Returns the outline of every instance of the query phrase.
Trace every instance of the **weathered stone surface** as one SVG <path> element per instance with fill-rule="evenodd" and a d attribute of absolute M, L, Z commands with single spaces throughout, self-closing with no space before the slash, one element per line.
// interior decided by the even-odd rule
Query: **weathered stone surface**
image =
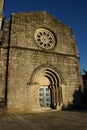
<path fill-rule="evenodd" d="M 81 73 L 78 50 L 74 35 L 70 27 L 69 27 L 46 12 L 32 12 L 28 13 L 21 13 L 13 14 L 11 19 L 7 22 L 5 27 L 1 45 L 0 54 L 0 84 L 1 92 L 0 96 L 3 97 L 2 95 L 3 91 L 5 91 L 5 95 L 7 106 L 8 111 L 24 111 L 28 112 L 35 111 L 41 111 L 44 109 L 40 105 L 39 99 L 40 101 L 39 93 L 40 87 L 45 86 L 50 87 L 50 97 L 51 103 L 49 108 L 51 109 L 55 108 L 60 110 L 63 106 L 66 107 L 71 104 L 72 105 L 74 100 L 76 100 L 74 95 L 77 90 L 78 92 L 80 87 L 81 89 L 83 85 Z M 54 48 L 50 49 L 44 49 L 39 46 L 36 44 L 34 36 L 35 36 L 35 31 L 39 28 L 44 28 L 50 30 L 55 35 L 56 39 L 56 44 Z M 77 105 L 80 101 L 78 96 Z"/>
<path fill-rule="evenodd" d="M 48 111 L 41 113 L 26 114 L 22 113 L 24 114 L 8 113 L 4 113 L 4 114 L 0 112 L 0 129 L 2 130 L 6 129 L 10 130 L 14 129 L 12 130 L 37 130 L 35 129 L 40 130 L 74 130 L 72 129 L 77 130 L 87 130 L 87 112 L 81 111 L 75 112 L 77 111 L 71 112 L 73 111 L 59 111 L 47 112 Z"/>
<path fill-rule="evenodd" d="M 10 45 L 12 46 L 28 48 L 32 49 L 43 50 L 38 46 L 36 45 L 34 37 L 34 32 L 35 34 L 36 29 L 43 27 L 43 28 L 47 28 L 53 32 L 54 32 L 55 35 L 57 40 L 56 47 L 52 50 L 49 51 L 52 52 L 65 54 L 76 55 L 78 56 L 78 52 L 75 39 L 71 29 L 66 25 L 64 24 L 60 21 L 55 18 L 47 13 L 48 12 L 32 12 L 30 13 L 25 13 L 13 14 L 12 18 L 11 35 L 11 43 Z"/>

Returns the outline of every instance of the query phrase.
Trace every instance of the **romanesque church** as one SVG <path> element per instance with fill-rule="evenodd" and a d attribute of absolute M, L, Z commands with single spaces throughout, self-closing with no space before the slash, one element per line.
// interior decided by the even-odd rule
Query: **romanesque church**
<path fill-rule="evenodd" d="M 78 94 L 76 100 L 74 95 L 76 91 L 82 88 L 83 84 L 80 66 L 80 59 L 77 44 L 73 33 L 71 28 L 58 19 L 53 16 L 47 12 L 43 11 L 38 12 L 12 13 L 11 18 L 5 21 L 4 19 L 3 12 L 4 0 L 0 0 L 0 107 L 4 107 L 7 111 L 26 112 L 41 112 L 46 110 L 50 111 L 54 110 L 60 110 L 64 107 L 67 108 L 69 104 L 73 105 L 75 99 L 77 104 L 81 103 Z M 4 23 L 4 28 L 3 26 Z"/>

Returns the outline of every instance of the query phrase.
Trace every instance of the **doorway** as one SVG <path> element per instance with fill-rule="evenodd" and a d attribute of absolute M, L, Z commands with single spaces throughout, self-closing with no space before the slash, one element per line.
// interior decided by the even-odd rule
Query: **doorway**
<path fill-rule="evenodd" d="M 50 88 L 47 86 L 41 86 L 39 90 L 39 100 L 40 106 L 44 108 L 48 108 L 51 107 L 51 95 Z"/>
<path fill-rule="evenodd" d="M 60 77 L 57 72 L 57 71 L 54 70 L 54 69 L 46 67 L 43 67 L 36 69 L 33 75 L 32 76 L 32 82 L 36 84 L 34 85 L 37 85 L 37 87 L 35 87 L 35 90 L 37 93 L 35 100 L 35 102 L 37 98 L 37 100 L 38 107 L 44 108 L 57 109 L 59 105 L 60 106 L 62 103 L 62 89 L 60 85 L 61 81 Z"/>

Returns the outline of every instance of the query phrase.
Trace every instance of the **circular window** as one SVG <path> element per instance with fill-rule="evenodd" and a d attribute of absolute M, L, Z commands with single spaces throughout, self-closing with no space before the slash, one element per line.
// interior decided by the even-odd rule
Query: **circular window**
<path fill-rule="evenodd" d="M 50 31 L 46 29 L 42 28 L 38 29 L 35 31 L 35 40 L 38 45 L 42 48 L 47 49 L 51 49 L 55 46 L 56 40 L 54 34 Z"/>

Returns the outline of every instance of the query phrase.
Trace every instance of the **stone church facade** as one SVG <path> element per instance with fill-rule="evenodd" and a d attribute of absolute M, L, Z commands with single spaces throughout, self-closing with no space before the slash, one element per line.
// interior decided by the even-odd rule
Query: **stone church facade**
<path fill-rule="evenodd" d="M 39 12 L 19 13 L 14 13 L 9 20 L 7 20 L 4 26 L 3 35 L 1 30 L 0 49 L 0 106 L 4 105 L 8 111 L 27 112 L 32 112 L 56 109 L 57 110 L 62 109 L 62 106 L 66 108 L 69 104 L 73 104 L 74 98 L 74 94 L 81 86 L 81 89 L 83 85 L 80 66 L 80 60 L 77 46 L 76 41 L 71 28 L 66 25 L 65 24 L 48 13 L 43 11 Z M 0 18 L 0 26 L 2 26 L 3 18 L 3 14 L 1 13 Z M 1 0 L 0 11 L 2 12 L 2 8 L 5 0 Z M 79 104 L 79 98 L 76 103 Z"/>

